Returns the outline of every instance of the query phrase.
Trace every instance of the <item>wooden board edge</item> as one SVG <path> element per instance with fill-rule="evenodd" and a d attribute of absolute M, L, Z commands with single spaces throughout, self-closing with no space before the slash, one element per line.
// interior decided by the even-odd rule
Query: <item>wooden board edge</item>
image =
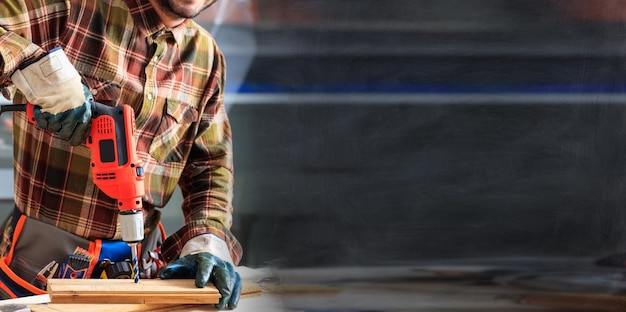
<path fill-rule="evenodd" d="M 120 282 L 101 282 L 101 280 L 84 280 L 60 281 L 52 281 L 49 292 L 50 302 L 55 303 L 76 303 L 87 304 L 91 303 L 122 304 L 216 304 L 219 300 L 220 296 L 214 286 L 203 291 L 196 291 L 194 290 L 203 290 L 194 286 L 192 280 L 185 280 L 182 282 L 179 280 L 171 280 L 173 284 L 177 285 L 184 284 L 184 288 L 171 293 L 161 291 L 155 293 L 150 290 L 145 288 L 132 290 L 132 285 L 126 281 Z M 260 295 L 262 291 L 261 287 L 255 283 L 244 281 L 242 284 L 242 290 L 241 297 L 246 298 Z M 161 280 L 161 282 L 152 282 L 155 286 L 167 284 L 168 280 Z M 85 291 L 85 285 L 89 285 L 94 286 L 90 289 Z M 77 290 L 73 290 L 71 285 L 78 285 Z M 113 286 L 116 291 L 109 291 L 109 286 Z M 130 289 L 125 293 L 123 289 Z M 60 285 L 64 287 L 54 287 Z"/>

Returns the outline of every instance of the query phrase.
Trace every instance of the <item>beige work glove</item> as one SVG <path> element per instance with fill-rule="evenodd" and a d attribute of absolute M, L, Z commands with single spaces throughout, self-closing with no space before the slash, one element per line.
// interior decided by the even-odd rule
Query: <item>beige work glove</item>
<path fill-rule="evenodd" d="M 59 47 L 52 50 L 35 60 L 23 65 L 12 74 L 11 79 L 14 84 L 25 96 L 29 103 L 36 105 L 41 107 L 41 111 L 53 115 L 79 107 L 85 102 L 85 95 L 80 75 L 68 59 L 63 50 Z"/>

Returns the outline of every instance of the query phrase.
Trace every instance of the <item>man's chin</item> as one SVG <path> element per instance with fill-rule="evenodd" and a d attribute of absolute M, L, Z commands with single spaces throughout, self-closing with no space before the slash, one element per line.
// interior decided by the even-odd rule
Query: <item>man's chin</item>
<path fill-rule="evenodd" d="M 211 1 L 207 4 L 205 4 L 201 7 L 197 7 L 196 1 L 192 0 L 170 0 L 166 2 L 169 4 L 168 7 L 171 12 L 172 13 L 181 18 L 194 18 L 204 11 L 206 9 L 214 4 L 218 0 Z"/>

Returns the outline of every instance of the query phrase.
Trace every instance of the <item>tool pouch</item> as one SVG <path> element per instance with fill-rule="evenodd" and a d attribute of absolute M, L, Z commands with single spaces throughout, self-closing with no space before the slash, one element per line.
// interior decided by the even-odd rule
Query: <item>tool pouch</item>
<path fill-rule="evenodd" d="M 7 299 L 47 293 L 42 289 L 34 286 L 30 283 L 37 279 L 38 272 L 51 262 L 55 261 L 61 264 L 57 278 L 98 278 L 102 271 L 98 263 L 106 259 L 113 261 L 122 261 L 130 256 L 130 249 L 124 242 L 100 240 L 91 241 L 72 234 L 54 226 L 19 214 L 13 214 L 14 229 L 11 247 L 6 257 L 0 258 L 0 299 Z M 158 249 L 165 235 L 161 226 L 159 231 L 153 231 L 140 246 L 144 246 L 146 250 L 153 250 Z M 95 255 L 86 266 L 83 259 L 72 256 L 77 247 L 86 250 Z M 143 278 L 154 278 L 153 274 Z M 148 254 L 142 251 L 141 255 Z"/>
<path fill-rule="evenodd" d="M 62 264 L 57 278 L 73 279 L 77 279 L 88 278 L 88 273 L 92 267 L 91 263 L 92 261 L 86 258 L 71 254 L 67 256 L 65 260 Z"/>
<path fill-rule="evenodd" d="M 3 291 L 3 299 L 20 297 L 39 294 L 45 294 L 45 291 L 30 284 L 40 270 L 52 260 L 61 262 L 68 254 L 67 249 L 72 250 L 78 246 L 88 248 L 89 242 L 76 236 L 59 239 L 60 235 L 67 236 L 64 231 L 53 226 L 27 217 L 23 215 L 19 216 L 13 214 L 13 218 L 19 217 L 14 224 L 13 240 L 10 251 L 6 257 L 0 258 L 0 287 Z"/>

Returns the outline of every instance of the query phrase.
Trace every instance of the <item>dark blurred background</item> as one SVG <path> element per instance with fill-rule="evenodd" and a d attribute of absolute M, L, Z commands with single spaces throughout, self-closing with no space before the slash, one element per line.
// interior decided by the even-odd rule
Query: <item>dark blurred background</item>
<path fill-rule="evenodd" d="M 625 1 L 521 0 L 292 0 L 230 1 L 228 6 L 215 6 L 197 19 L 213 32 L 226 55 L 229 69 L 227 103 L 234 133 L 236 177 L 234 231 L 246 249 L 242 265 L 300 267 L 396 264 L 422 260 L 479 257 L 553 256 L 598 257 L 626 250 L 626 186 L 625 171 L 626 115 L 625 70 L 626 6 Z M 166 229 L 172 233 L 180 223 L 179 196 L 164 211 Z"/>
<path fill-rule="evenodd" d="M 245 247 L 244 265 L 263 266 L 269 262 L 291 267 L 395 264 L 427 259 L 479 257 L 550 256 L 598 257 L 625 250 L 626 193 L 625 164 L 626 123 L 624 60 L 626 5 L 623 1 L 401 0 L 264 0 L 256 3 L 254 24 L 243 26 L 254 37 L 254 55 L 229 108 L 234 131 L 236 176 L 234 230 Z M 237 49 L 232 49 L 229 65 L 238 62 Z"/>

